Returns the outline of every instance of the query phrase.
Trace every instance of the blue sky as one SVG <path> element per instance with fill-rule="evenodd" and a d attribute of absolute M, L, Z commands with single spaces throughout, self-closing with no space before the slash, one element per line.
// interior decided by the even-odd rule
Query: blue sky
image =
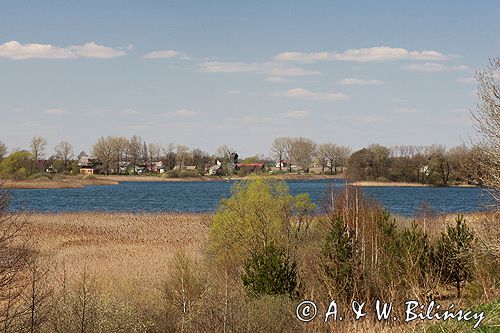
<path fill-rule="evenodd" d="M 134 1 L 43 1 L 1 1 L 0 6 L 0 139 L 11 148 L 27 148 L 33 135 L 47 137 L 50 149 L 62 139 L 72 142 L 76 154 L 82 150 L 90 151 L 92 143 L 101 135 L 140 135 L 149 142 L 185 144 L 212 152 L 223 143 L 232 146 L 242 155 L 269 153 L 271 142 L 276 136 L 307 136 L 318 142 L 332 142 L 357 148 L 373 143 L 388 145 L 436 143 L 455 146 L 473 133 L 468 109 L 474 107 L 476 84 L 472 77 L 476 69 L 486 66 L 488 58 L 500 55 L 500 3 L 496 1 L 420 1 L 416 2 L 386 1 L 304 1 L 300 2 L 280 1 Z"/>

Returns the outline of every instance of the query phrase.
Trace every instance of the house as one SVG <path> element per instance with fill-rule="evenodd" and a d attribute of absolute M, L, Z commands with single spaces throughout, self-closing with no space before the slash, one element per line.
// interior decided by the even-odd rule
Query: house
<path fill-rule="evenodd" d="M 134 170 L 134 167 L 132 163 L 130 162 L 123 161 L 119 162 L 119 168 L 118 172 L 121 174 L 128 174 Z"/>
<path fill-rule="evenodd" d="M 98 172 L 101 168 L 102 164 L 98 158 L 86 155 L 82 155 L 79 159 L 77 164 L 80 168 L 80 174 L 88 175 L 89 174 L 94 174 Z"/>
<path fill-rule="evenodd" d="M 287 162 L 282 160 L 283 161 L 279 161 L 281 162 L 277 163 L 275 167 L 278 168 L 284 168 L 288 167 L 288 163 Z"/>
<path fill-rule="evenodd" d="M 144 174 L 150 172 L 145 164 L 139 164 L 134 166 L 134 172 L 137 174 Z"/>
<path fill-rule="evenodd" d="M 222 175 L 224 172 L 221 162 L 217 160 L 215 165 L 208 166 L 208 174 L 211 175 Z"/>
<path fill-rule="evenodd" d="M 261 172 L 265 170 L 265 165 L 262 163 L 237 163 L 235 169 L 238 170 L 244 170 L 245 173 L 252 173 Z"/>

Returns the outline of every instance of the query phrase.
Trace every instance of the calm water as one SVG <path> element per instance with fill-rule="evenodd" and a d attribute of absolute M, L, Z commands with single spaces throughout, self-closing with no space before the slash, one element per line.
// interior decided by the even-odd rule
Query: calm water
<path fill-rule="evenodd" d="M 179 212 L 211 212 L 215 210 L 221 198 L 229 196 L 233 182 L 123 182 L 118 185 L 104 186 L 93 186 L 77 189 L 20 189 L 12 190 L 12 209 L 48 212 L 71 211 Z M 490 199 L 488 195 L 483 189 L 475 188 L 402 187 L 370 187 L 364 189 L 365 193 L 383 203 L 387 209 L 393 213 L 408 216 L 414 215 L 417 208 L 424 202 L 431 203 L 431 207 L 437 212 L 464 212 L 480 210 Z M 296 180 L 287 182 L 292 194 L 307 193 L 315 203 L 320 203 L 331 185 L 331 180 Z M 338 187 L 342 186 L 342 181 L 337 180 L 332 183 Z"/>

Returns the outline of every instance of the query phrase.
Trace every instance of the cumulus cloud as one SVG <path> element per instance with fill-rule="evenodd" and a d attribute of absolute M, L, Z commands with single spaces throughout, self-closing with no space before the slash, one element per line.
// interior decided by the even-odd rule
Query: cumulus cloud
<path fill-rule="evenodd" d="M 59 114 L 63 114 L 67 112 L 63 109 L 57 108 L 50 108 L 52 109 L 48 109 L 43 112 L 46 114 L 55 115 Z"/>
<path fill-rule="evenodd" d="M 35 59 L 73 59 L 82 57 L 106 59 L 120 56 L 124 56 L 126 52 L 122 50 L 118 50 L 111 47 L 96 44 L 95 42 L 90 42 L 80 45 L 73 45 L 65 47 L 61 47 L 48 44 L 22 44 L 16 41 L 10 41 L 0 45 L 0 57 L 16 60 Z"/>
<path fill-rule="evenodd" d="M 313 100 L 324 101 L 339 101 L 348 100 L 349 96 L 344 93 L 340 92 L 314 92 L 307 90 L 303 88 L 295 88 L 282 92 L 278 92 L 273 94 L 276 96 L 295 98 L 300 98 Z"/>
<path fill-rule="evenodd" d="M 198 113 L 198 112 L 192 110 L 186 109 L 181 109 L 174 111 L 170 112 L 166 112 L 165 115 L 166 116 L 170 118 L 186 118 L 193 117 L 199 114 Z"/>
<path fill-rule="evenodd" d="M 309 116 L 309 111 L 305 110 L 295 110 L 293 111 L 287 112 L 282 114 L 284 117 L 289 118 L 296 119 L 301 118 L 305 118 Z"/>
<path fill-rule="evenodd" d="M 465 71 L 469 69 L 468 67 L 464 65 L 452 66 L 448 66 L 438 63 L 425 63 L 421 64 L 413 64 L 405 66 L 405 68 L 412 71 L 433 72 L 455 71 Z"/>
<path fill-rule="evenodd" d="M 364 79 L 350 78 L 341 79 L 338 83 L 342 85 L 383 85 L 386 83 L 385 82 L 380 80 L 374 79 Z"/>
<path fill-rule="evenodd" d="M 378 47 L 351 49 L 349 49 L 342 52 L 313 52 L 309 53 L 303 52 L 282 52 L 272 58 L 278 61 L 310 63 L 321 61 L 329 61 L 333 60 L 344 61 L 370 62 L 375 61 L 400 60 L 402 59 L 417 60 L 427 60 L 436 61 L 447 60 L 452 57 L 439 52 L 430 50 L 426 51 L 412 51 L 402 48 L 396 48 L 384 46 L 378 46 Z"/>
<path fill-rule="evenodd" d="M 179 58 L 184 60 L 188 60 L 190 58 L 185 55 L 184 55 L 177 51 L 173 50 L 158 50 L 160 51 L 155 51 L 148 53 L 143 56 L 143 58 L 148 59 L 162 59 L 175 58 Z"/>

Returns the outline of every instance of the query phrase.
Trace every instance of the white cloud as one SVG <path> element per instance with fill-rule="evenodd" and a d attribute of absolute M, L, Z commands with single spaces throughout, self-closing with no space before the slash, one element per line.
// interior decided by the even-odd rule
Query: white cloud
<path fill-rule="evenodd" d="M 210 73 L 230 73 L 253 72 L 260 71 L 265 68 L 265 64 L 261 63 L 255 63 L 233 62 L 228 62 L 211 61 L 207 62 L 203 62 L 198 65 L 201 72 Z"/>
<path fill-rule="evenodd" d="M 289 118 L 297 119 L 300 118 L 305 118 L 309 116 L 309 111 L 305 110 L 295 110 L 293 111 L 287 112 L 282 114 L 284 117 Z"/>
<path fill-rule="evenodd" d="M 468 70 L 468 67 L 464 65 L 452 66 L 447 66 L 442 64 L 436 63 L 424 63 L 422 64 L 413 64 L 405 66 L 406 69 L 414 71 L 431 72 L 455 71 L 464 71 Z"/>
<path fill-rule="evenodd" d="M 266 73 L 272 76 L 303 76 L 320 75 L 321 73 L 317 71 L 307 70 L 299 68 L 294 67 L 288 68 L 284 67 L 286 68 L 275 68 Z"/>
<path fill-rule="evenodd" d="M 344 93 L 340 92 L 315 92 L 309 91 L 303 88 L 294 88 L 284 92 L 273 93 L 276 96 L 296 98 L 301 98 L 313 100 L 326 101 L 337 101 L 348 100 L 349 96 Z"/>
<path fill-rule="evenodd" d="M 463 78 L 458 78 L 457 81 L 461 83 L 467 83 L 465 84 L 471 83 L 475 83 L 476 81 L 477 80 L 473 77 L 461 77 Z"/>
<path fill-rule="evenodd" d="M 270 76 L 270 77 L 265 78 L 265 81 L 269 82 L 278 83 L 285 83 L 290 81 L 281 77 L 274 76 Z"/>
<path fill-rule="evenodd" d="M 66 47 L 60 47 L 49 44 L 22 44 L 16 41 L 10 41 L 0 45 L 0 57 L 2 57 L 16 60 L 33 59 L 73 59 L 81 57 L 96 58 L 106 59 L 126 55 L 125 51 L 115 49 L 111 47 L 96 44 L 95 42 L 91 42 L 80 45 L 73 45 Z"/>
<path fill-rule="evenodd" d="M 350 78 L 341 79 L 338 83 L 342 85 L 383 85 L 386 83 L 385 82 L 380 80 L 374 79 L 364 79 Z"/>
<path fill-rule="evenodd" d="M 170 117 L 179 118 L 187 118 L 192 117 L 198 115 L 198 112 L 192 110 L 186 109 L 181 109 L 171 112 L 167 112 L 166 111 L 165 116 L 172 118 Z"/>
<path fill-rule="evenodd" d="M 63 114 L 67 112 L 63 109 L 55 108 L 50 108 L 52 109 L 48 109 L 43 112 L 46 114 L 55 115 L 59 114 Z"/>
<path fill-rule="evenodd" d="M 317 75 L 321 74 L 320 72 L 294 67 L 287 67 L 282 64 L 275 62 L 256 62 L 252 63 L 240 62 L 231 62 L 209 61 L 198 64 L 198 70 L 207 73 L 236 73 L 253 72 L 273 76 L 304 76 Z"/>
<path fill-rule="evenodd" d="M 190 58 L 186 56 L 177 51 L 173 50 L 158 50 L 160 51 L 155 51 L 148 53 L 143 56 L 143 58 L 148 59 L 156 59 L 175 58 L 179 58 L 184 60 L 188 60 Z"/>
<path fill-rule="evenodd" d="M 353 61 L 362 62 L 381 61 L 406 59 L 413 60 L 430 60 L 434 61 L 447 60 L 452 57 L 439 52 L 430 50 L 428 51 L 409 51 L 403 48 L 396 48 L 383 46 L 369 48 L 349 49 L 342 52 L 314 52 L 310 53 L 298 52 L 283 52 L 272 58 L 279 61 L 295 62 L 310 63 L 320 61 L 329 61 L 333 60 L 344 61 Z"/>

